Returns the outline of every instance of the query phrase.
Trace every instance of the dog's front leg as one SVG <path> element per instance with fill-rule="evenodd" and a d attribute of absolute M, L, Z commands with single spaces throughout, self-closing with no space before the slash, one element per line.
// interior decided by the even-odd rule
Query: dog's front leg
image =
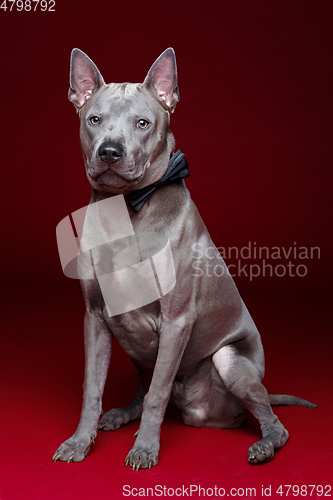
<path fill-rule="evenodd" d="M 87 311 L 85 317 L 84 327 L 86 360 L 85 369 L 83 404 L 80 421 L 77 429 L 73 436 L 63 443 L 55 453 L 53 459 L 54 461 L 81 462 L 88 455 L 92 444 L 96 438 L 98 421 L 102 412 L 102 397 L 110 360 L 112 341 L 112 335 L 105 323 L 103 319 L 96 315 Z"/>
<path fill-rule="evenodd" d="M 158 354 L 152 379 L 149 390 L 144 399 L 143 410 L 140 426 L 135 444 L 129 453 L 124 464 L 131 466 L 133 470 L 137 471 L 141 468 L 150 468 L 158 464 L 160 434 L 161 426 L 170 396 L 173 383 L 192 329 L 192 323 L 188 322 L 185 320 L 174 322 L 168 322 L 164 321 L 161 329 L 160 336 Z"/>

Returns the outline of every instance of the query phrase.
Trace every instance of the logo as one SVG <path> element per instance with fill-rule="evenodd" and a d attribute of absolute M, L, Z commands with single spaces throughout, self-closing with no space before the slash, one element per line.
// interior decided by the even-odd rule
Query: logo
<path fill-rule="evenodd" d="M 61 220 L 56 229 L 58 249 L 63 272 L 69 278 L 84 280 L 91 280 L 97 277 L 109 317 L 134 310 L 161 298 L 172 290 L 176 283 L 176 276 L 173 257 L 169 239 L 163 233 L 153 232 L 139 232 L 135 234 L 123 194 L 93 203 L 78 210 Z"/>

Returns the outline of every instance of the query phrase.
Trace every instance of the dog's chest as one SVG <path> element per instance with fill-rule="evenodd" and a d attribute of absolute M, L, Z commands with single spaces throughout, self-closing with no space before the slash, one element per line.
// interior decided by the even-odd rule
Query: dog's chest
<path fill-rule="evenodd" d="M 153 368 L 157 357 L 159 342 L 159 337 L 157 331 L 157 319 L 156 302 L 140 309 L 116 316 L 108 319 L 107 322 L 112 332 L 121 346 L 130 357 L 147 367 Z"/>

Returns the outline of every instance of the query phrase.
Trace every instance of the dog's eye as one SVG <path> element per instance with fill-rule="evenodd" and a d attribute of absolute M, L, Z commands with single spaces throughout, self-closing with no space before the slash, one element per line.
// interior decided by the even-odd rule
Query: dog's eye
<path fill-rule="evenodd" d="M 89 119 L 90 121 L 93 125 L 97 125 L 100 121 L 98 117 L 96 116 L 94 116 Z"/>
<path fill-rule="evenodd" d="M 144 119 L 140 119 L 137 124 L 137 126 L 141 129 L 146 129 L 148 127 L 149 123 L 148 121 Z"/>

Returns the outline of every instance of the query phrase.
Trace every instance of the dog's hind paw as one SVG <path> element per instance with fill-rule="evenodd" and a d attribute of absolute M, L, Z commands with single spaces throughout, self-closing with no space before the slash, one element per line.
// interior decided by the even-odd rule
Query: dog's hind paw
<path fill-rule="evenodd" d="M 248 461 L 252 464 L 260 464 L 264 462 L 266 462 L 272 459 L 274 455 L 274 449 L 271 443 L 264 443 L 260 441 L 249 448 L 248 459 Z"/>
<path fill-rule="evenodd" d="M 109 431 L 116 430 L 128 423 L 140 419 L 142 412 L 142 403 L 134 403 L 131 405 L 123 408 L 119 408 L 113 409 L 105 414 L 104 414 L 98 424 L 98 429 L 100 430 Z"/>
<path fill-rule="evenodd" d="M 288 439 L 289 435 L 287 431 L 278 420 L 269 432 L 268 432 L 262 440 L 256 443 L 249 448 L 248 459 L 249 462 L 254 465 L 263 463 L 271 460 L 274 455 L 274 451 L 284 446 Z"/>
<path fill-rule="evenodd" d="M 83 438 L 79 439 L 73 436 L 62 444 L 58 449 L 53 456 L 53 462 L 60 461 L 69 463 L 74 462 L 82 462 L 88 455 L 90 451 L 92 445 L 95 441 L 95 437 L 94 435 L 87 439 Z"/>

